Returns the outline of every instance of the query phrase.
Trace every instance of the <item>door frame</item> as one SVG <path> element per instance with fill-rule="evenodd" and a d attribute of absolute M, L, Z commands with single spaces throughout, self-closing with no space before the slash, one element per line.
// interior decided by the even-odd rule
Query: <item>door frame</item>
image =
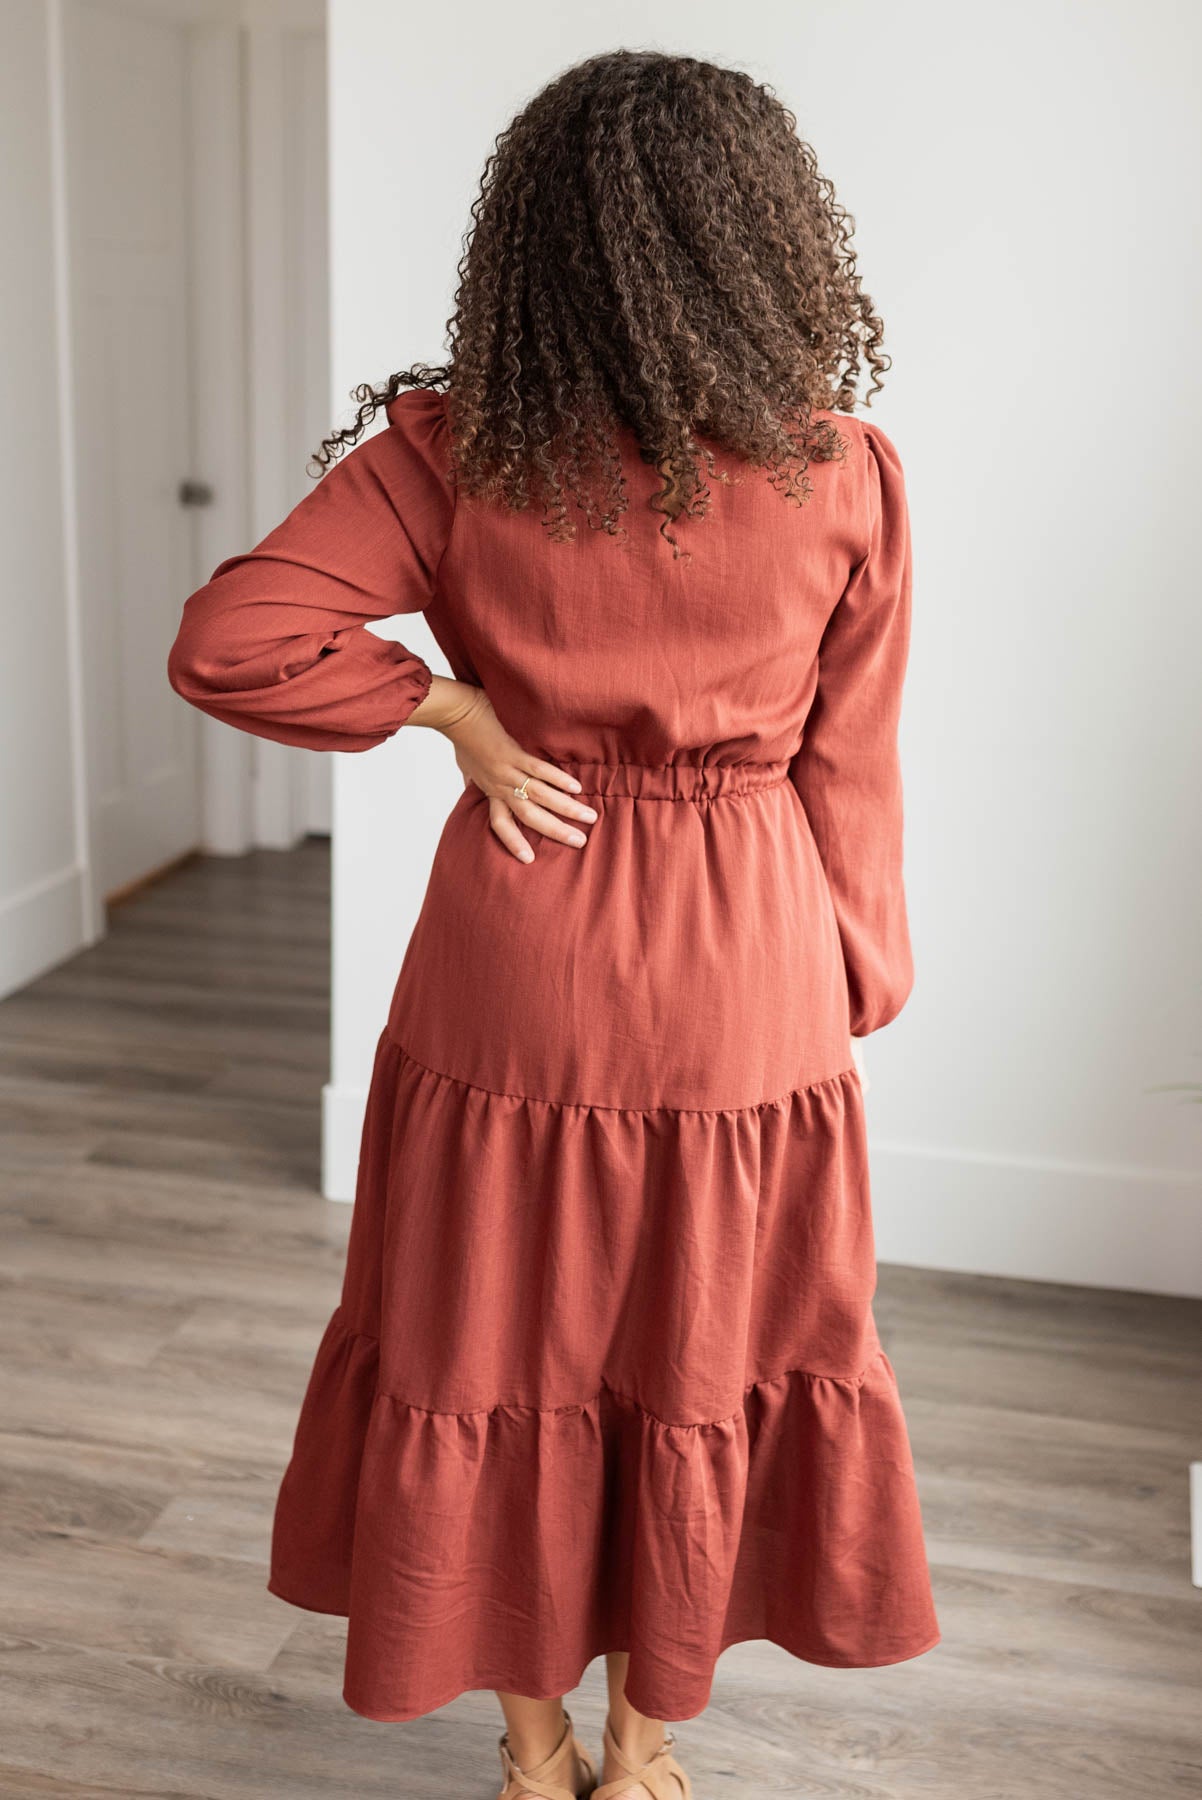
<path fill-rule="evenodd" d="M 238 19 L 214 17 L 211 10 L 192 21 L 189 67 L 189 124 L 192 284 L 193 461 L 197 477 L 212 486 L 213 501 L 197 513 L 192 590 L 200 586 L 233 547 L 251 543 L 251 473 L 247 426 L 250 363 L 247 324 L 249 271 L 245 227 L 247 164 L 244 28 Z M 255 845 L 253 747 L 249 738 L 206 717 L 198 717 L 201 849 L 216 854 L 239 855 Z"/>

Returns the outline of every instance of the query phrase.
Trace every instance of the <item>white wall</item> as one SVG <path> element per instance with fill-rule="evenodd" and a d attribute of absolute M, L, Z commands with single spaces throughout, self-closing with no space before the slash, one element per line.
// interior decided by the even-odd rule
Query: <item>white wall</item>
<path fill-rule="evenodd" d="M 86 940 L 90 931 L 86 877 L 87 851 L 81 796 L 80 749 L 71 685 L 78 680 L 71 565 L 65 542 L 64 394 L 60 363 L 60 263 L 56 243 L 56 132 L 51 110 L 49 14 L 40 6 L 6 8 L 0 71 L 0 232 L 7 275 L 0 288 L 0 539 L 4 545 L 2 646 L 0 665 L 0 993 L 31 979 Z"/>
<path fill-rule="evenodd" d="M 352 383 L 441 351 L 461 233 L 491 137 L 546 78 L 581 55 L 627 43 L 734 61 L 776 85 L 856 219 L 861 268 L 886 321 L 895 368 L 873 413 L 896 440 L 908 470 L 916 549 L 916 618 L 904 732 L 908 877 L 918 977 L 903 1017 L 868 1045 L 878 1250 L 882 1260 L 1202 1293 L 1202 1111 L 1153 1086 L 1202 1078 L 1199 791 L 1198 364 L 1190 349 L 1199 300 L 1198 164 L 1193 116 L 1199 77 L 1199 20 L 1168 0 L 1058 8 L 1026 1 L 993 14 L 943 3 L 728 7 L 700 0 L 679 32 L 649 38 L 647 9 L 628 0 L 574 6 L 461 4 L 448 58 L 445 17 L 372 0 L 339 0 L 331 15 L 334 394 L 342 418 Z M 336 770 L 335 1062 L 327 1115 L 328 1191 L 348 1195 L 369 1062 L 457 773 L 444 741 L 417 729 Z M 407 618 L 405 641 L 433 655 L 424 622 Z"/>

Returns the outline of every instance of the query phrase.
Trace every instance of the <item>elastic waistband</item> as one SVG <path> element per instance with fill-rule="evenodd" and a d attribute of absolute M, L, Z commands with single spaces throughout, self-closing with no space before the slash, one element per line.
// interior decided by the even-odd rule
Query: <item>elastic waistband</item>
<path fill-rule="evenodd" d="M 581 793 L 613 799 L 700 801 L 747 793 L 779 784 L 788 779 L 789 762 L 741 762 L 726 764 L 674 764 L 654 766 L 626 762 L 610 763 L 588 762 L 552 754 L 547 758 L 575 776 L 581 782 Z"/>

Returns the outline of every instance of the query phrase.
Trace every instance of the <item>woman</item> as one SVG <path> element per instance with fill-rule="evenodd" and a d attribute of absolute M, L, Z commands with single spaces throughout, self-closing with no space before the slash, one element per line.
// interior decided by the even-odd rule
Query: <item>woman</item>
<path fill-rule="evenodd" d="M 938 1642 L 908 1438 L 893 1371 L 871 1318 L 875 1273 L 862 1095 L 851 1043 L 894 1018 L 913 982 L 903 890 L 897 726 L 909 631 L 911 557 L 902 470 L 886 434 L 850 416 L 863 360 L 880 387 L 881 325 L 856 276 L 849 221 L 781 103 L 745 75 L 688 58 L 620 51 L 591 59 L 546 87 L 499 138 L 476 201 L 445 367 L 418 366 L 358 395 L 358 422 L 322 445 L 328 476 L 257 549 L 225 562 L 187 604 L 169 670 L 176 691 L 218 719 L 289 744 L 358 752 L 416 725 L 447 736 L 466 784 L 446 823 L 375 1060 L 342 1297 L 319 1349 L 276 1510 L 270 1590 L 298 1606 L 349 1616 L 345 1701 L 371 1719 L 412 1720 L 473 1687 L 499 1691 L 505 1797 L 591 1794 L 598 1776 L 562 1705 L 593 1657 L 607 1655 L 610 1702 L 598 1799 L 688 1800 L 690 1785 L 663 1725 L 703 1711 L 722 1648 L 763 1637 L 816 1664 L 869 1667 L 917 1656 Z M 423 609 L 455 678 L 365 628 L 369 621 Z M 378 409 L 387 426 L 358 443 Z"/>

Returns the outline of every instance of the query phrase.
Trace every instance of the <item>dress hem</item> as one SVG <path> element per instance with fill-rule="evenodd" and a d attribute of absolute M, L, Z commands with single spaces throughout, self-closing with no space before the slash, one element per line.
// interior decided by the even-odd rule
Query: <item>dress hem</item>
<path fill-rule="evenodd" d="M 468 1693 L 492 1691 L 523 1693 L 522 1679 L 499 1674 L 494 1677 L 477 1676 L 437 1700 L 415 1709 L 382 1711 L 355 1700 L 344 1686 L 341 1697 L 348 1708 L 360 1716 L 379 1723 L 410 1723 L 437 1711 Z M 811 1666 L 850 1670 L 892 1667 L 927 1654 L 942 1642 L 941 1631 L 931 1638 L 896 1655 L 872 1660 L 836 1659 L 807 1654 L 781 1638 L 761 1633 L 735 1634 L 719 1643 L 718 1656 L 738 1644 L 755 1642 L 770 1643 Z M 530 1700 L 556 1699 L 576 1691 L 593 1662 L 600 1656 L 630 1650 L 627 1644 L 601 1645 L 587 1656 L 578 1672 L 553 1685 L 550 1692 L 523 1695 Z M 656 1710 L 645 1695 L 641 1701 L 636 1688 L 627 1693 L 632 1705 L 645 1716 L 671 1723 L 698 1717 L 710 1703 L 709 1693 L 699 1705 L 682 1710 Z M 292 1596 L 273 1580 L 266 1583 L 267 1591 L 287 1604 L 325 1617 L 349 1617 L 344 1608 L 314 1605 Z"/>

